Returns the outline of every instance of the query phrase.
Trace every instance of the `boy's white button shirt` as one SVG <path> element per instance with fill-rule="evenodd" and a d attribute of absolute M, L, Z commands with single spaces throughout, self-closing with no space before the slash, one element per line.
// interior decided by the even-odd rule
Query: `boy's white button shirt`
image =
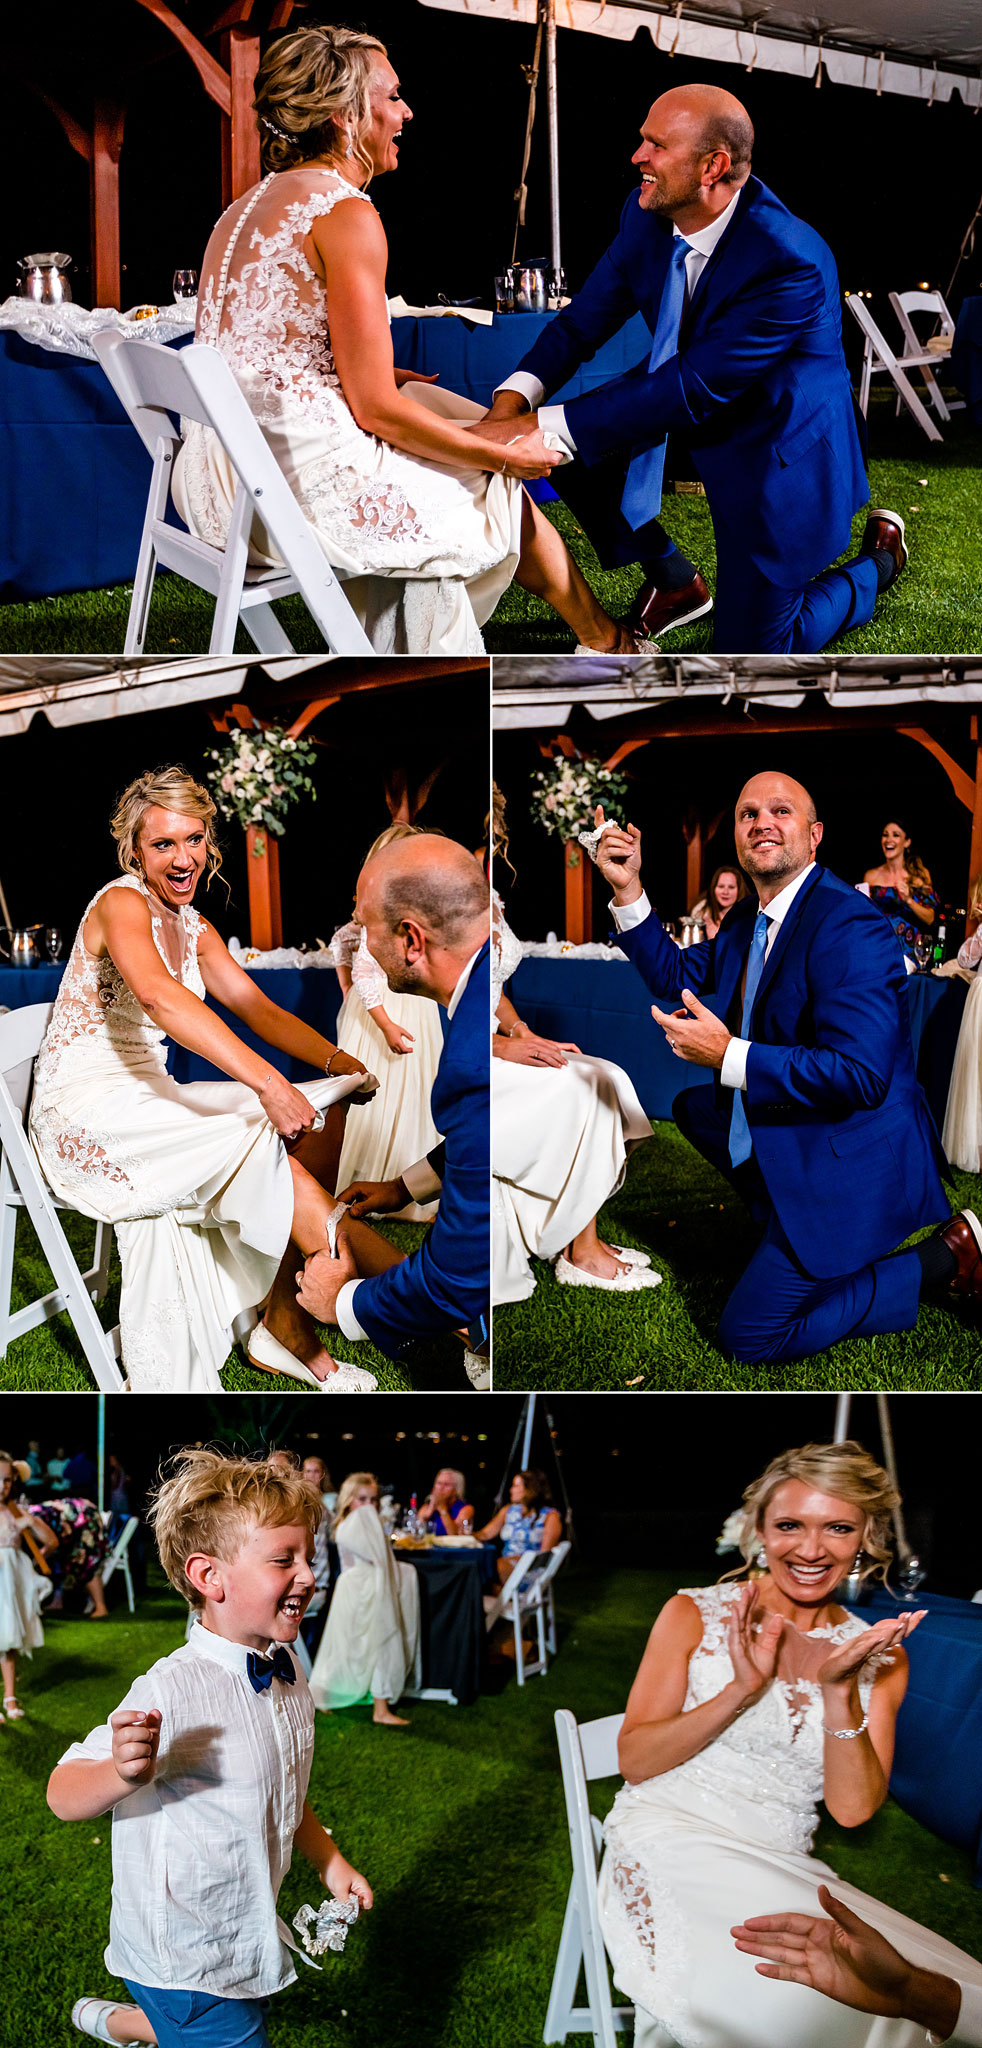
<path fill-rule="evenodd" d="M 188 1642 L 135 1681 L 119 1708 L 160 1711 L 162 1718 L 157 1770 L 152 1784 L 126 1795 L 112 1812 L 113 1889 L 107 1967 L 113 1974 L 150 1987 L 206 1990 L 230 1998 L 264 1998 L 294 1981 L 296 1975 L 276 1912 L 277 1893 L 290 1866 L 294 1836 L 300 1823 L 312 1761 L 314 1709 L 306 1679 L 298 1664 L 293 1686 L 274 1678 L 268 1690 L 256 1693 L 246 1671 L 247 1648 L 194 1625 Z M 67 1751 L 62 1761 L 110 1757 L 113 1731 L 107 1722 Z"/>

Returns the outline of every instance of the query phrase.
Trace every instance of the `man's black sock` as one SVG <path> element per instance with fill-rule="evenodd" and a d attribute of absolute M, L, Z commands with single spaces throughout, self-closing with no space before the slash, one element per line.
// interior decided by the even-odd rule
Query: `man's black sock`
<path fill-rule="evenodd" d="M 881 548 L 871 550 L 870 554 L 876 570 L 879 594 L 889 587 L 896 578 L 898 571 L 897 563 L 893 555 L 886 549 Z"/>
<path fill-rule="evenodd" d="M 957 1261 L 954 1254 L 938 1235 L 934 1234 L 912 1247 L 921 1265 L 921 1294 L 934 1288 L 948 1284 L 957 1270 Z"/>
<path fill-rule="evenodd" d="M 696 566 L 679 550 L 673 547 L 666 553 L 642 564 L 645 580 L 652 580 L 659 590 L 674 590 L 683 588 L 692 582 L 697 573 Z"/>

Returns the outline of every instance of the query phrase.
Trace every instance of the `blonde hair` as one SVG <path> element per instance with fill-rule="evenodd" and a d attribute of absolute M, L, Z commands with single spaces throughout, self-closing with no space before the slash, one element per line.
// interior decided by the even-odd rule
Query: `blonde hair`
<path fill-rule="evenodd" d="M 180 1452 L 169 1475 L 157 1487 L 147 1517 L 154 1531 L 161 1562 L 170 1581 L 194 1609 L 204 1602 L 186 1575 L 189 1558 L 199 1553 L 231 1562 L 253 1529 L 301 1523 L 313 1539 L 323 1514 L 320 1496 L 297 1472 L 282 1473 L 266 1459 L 253 1460 L 206 1447 L 196 1447 Z"/>
<path fill-rule="evenodd" d="M 495 780 L 492 784 L 492 803 L 485 824 L 491 858 L 501 858 L 514 876 L 518 874 L 508 854 L 509 836 L 506 820 L 506 797 Z"/>
<path fill-rule="evenodd" d="M 353 157 L 371 179 L 372 165 L 362 140 L 371 118 L 371 82 L 375 55 L 387 56 L 385 44 L 369 34 L 339 26 L 311 25 L 280 37 L 267 52 L 257 72 L 254 108 L 260 125 L 262 170 L 267 173 L 288 170 L 319 156 Z"/>
<path fill-rule="evenodd" d="M 375 837 L 364 858 L 363 865 L 373 858 L 386 847 L 408 837 L 425 836 L 426 828 L 396 820 Z"/>
<path fill-rule="evenodd" d="M 464 1500 L 465 1496 L 466 1482 L 464 1473 L 454 1468 L 442 1467 L 439 1470 L 448 1472 L 453 1479 L 457 1498 Z M 435 1475 L 434 1484 L 438 1475 Z"/>
<path fill-rule="evenodd" d="M 141 875 L 142 867 L 137 850 L 137 843 L 147 810 L 156 806 L 199 820 L 205 828 L 207 858 L 206 879 L 208 884 L 222 867 L 222 856 L 213 829 L 216 807 L 208 791 L 179 764 L 170 764 L 138 775 L 127 787 L 118 801 L 111 822 L 111 831 L 117 845 L 118 864 L 124 873 Z"/>
<path fill-rule="evenodd" d="M 982 920 L 982 871 L 972 881 L 967 917 Z"/>
<path fill-rule="evenodd" d="M 343 1481 L 339 1490 L 332 1521 L 332 1530 L 336 1530 L 354 1506 L 354 1498 L 357 1492 L 366 1485 L 374 1485 L 380 1491 L 377 1477 L 373 1472 L 351 1472 Z"/>
<path fill-rule="evenodd" d="M 738 1544 L 746 1562 L 743 1570 L 751 1569 L 756 1559 L 764 1517 L 774 1493 L 785 1483 L 795 1480 L 841 1500 L 862 1511 L 866 1519 L 859 1545 L 864 1558 L 859 1572 L 862 1577 L 875 1576 L 885 1580 L 892 1556 L 890 1519 L 901 1498 L 885 1470 L 854 1439 L 835 1443 L 813 1443 L 781 1453 L 744 1492 L 744 1520 Z"/>

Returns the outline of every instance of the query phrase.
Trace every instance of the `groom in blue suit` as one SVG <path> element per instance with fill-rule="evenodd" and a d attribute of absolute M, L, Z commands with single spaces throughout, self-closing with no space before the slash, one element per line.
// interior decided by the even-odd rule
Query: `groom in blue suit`
<path fill-rule="evenodd" d="M 689 1088 L 672 1106 L 677 1125 L 744 1196 L 762 1228 L 761 1242 L 724 1309 L 719 1334 L 724 1350 L 748 1362 L 809 1356 L 842 1339 L 911 1328 L 925 1289 L 952 1289 L 982 1308 L 982 1225 L 966 1210 L 910 1251 L 893 1253 L 898 1242 L 950 1213 L 941 1180 L 946 1164 L 913 1064 L 904 959 L 889 921 L 863 895 L 814 863 L 823 830 L 807 790 L 780 774 L 762 774 L 749 781 L 737 802 L 735 828 L 737 858 L 758 893 L 730 909 L 715 939 L 681 951 L 665 933 L 640 884 L 640 834 L 608 826 L 600 841 L 596 861 L 611 885 L 619 941 L 652 991 L 670 994 L 685 1006 L 673 1014 L 652 1008 L 677 1057 L 714 1070 L 715 1086 Z"/>
<path fill-rule="evenodd" d="M 448 1330 L 468 1330 L 467 1375 L 475 1389 L 488 1387 L 485 1319 L 490 1297 L 490 903 L 488 881 L 469 850 L 439 835 L 425 833 L 391 843 L 368 862 L 359 875 L 356 913 L 365 930 L 368 947 L 393 988 L 437 999 L 447 1010 L 445 1041 L 430 1099 L 431 1115 L 443 1141 L 427 1158 L 407 1166 L 397 1180 L 381 1183 L 357 1182 L 342 1192 L 353 1216 L 397 1210 L 412 1199 L 423 1202 L 439 1196 L 438 1213 L 419 1249 L 393 1264 L 392 1246 L 363 1230 L 358 1238 L 362 1278 L 342 1226 L 335 1258 L 326 1250 L 311 1255 L 299 1280 L 299 1302 L 321 1323 L 334 1323 L 351 1339 L 367 1338 L 396 1359 L 422 1337 Z M 363 1255 L 372 1238 L 381 1255 L 377 1262 Z"/>
<path fill-rule="evenodd" d="M 871 511 L 859 555 L 836 571 L 827 566 L 849 546 L 852 515 L 869 497 L 842 341 L 839 285 L 833 256 L 820 237 L 750 173 L 753 128 L 740 102 L 713 86 L 695 85 L 670 90 L 652 105 L 634 161 L 641 183 L 625 205 L 615 239 L 571 303 L 554 318 L 496 396 L 483 430 L 506 442 L 540 426 L 557 434 L 575 460 L 550 478 L 587 530 L 605 567 L 640 562 L 646 577 L 634 621 L 654 638 L 711 609 L 709 590 L 694 565 L 676 550 L 658 521 L 668 436 L 679 472 L 703 481 L 718 546 L 714 648 L 726 652 L 809 652 L 870 619 L 876 599 L 906 563 L 903 522 L 895 512 Z M 653 333 L 651 351 L 634 369 L 562 405 L 541 404 L 640 309 Z"/>

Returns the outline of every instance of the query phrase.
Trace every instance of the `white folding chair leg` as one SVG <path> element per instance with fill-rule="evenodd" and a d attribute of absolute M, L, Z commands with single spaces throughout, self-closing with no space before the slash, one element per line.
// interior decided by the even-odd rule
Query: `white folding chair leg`
<path fill-rule="evenodd" d="M 267 604 L 256 604 L 243 611 L 241 621 L 244 628 L 259 652 L 265 655 L 286 654 L 295 652 L 293 645 L 271 606 Z"/>
<path fill-rule="evenodd" d="M 548 2044 L 563 2042 L 569 2033 L 581 2031 L 582 2023 L 574 2012 L 574 2005 L 583 1953 L 583 1943 L 576 1902 L 575 1885 L 571 1880 L 553 1976 L 542 2039 Z M 592 2033 L 592 2021 L 587 2015 L 587 2025 Z"/>
<path fill-rule="evenodd" d="M 103 1329 L 92 1303 L 86 1283 L 57 1222 L 37 1195 L 34 1178 L 36 1170 L 26 1135 L 18 1129 L 10 1133 L 8 1141 L 12 1172 L 17 1182 L 23 1201 L 56 1284 L 57 1308 L 68 1312 L 98 1386 L 105 1391 L 119 1391 L 122 1381 L 113 1341 Z M 55 1296 L 48 1296 L 47 1305 L 55 1313 Z"/>
<path fill-rule="evenodd" d="M 517 1684 L 521 1688 L 525 1682 L 525 1672 L 523 1642 L 523 1618 L 516 1599 L 513 1608 L 513 1620 Z"/>
<path fill-rule="evenodd" d="M 172 471 L 173 456 L 171 444 L 161 439 L 157 443 L 151 484 L 144 521 L 124 644 L 124 653 L 129 656 L 143 653 L 157 564 L 157 553 L 154 538 L 154 522 L 165 518 Z"/>
<path fill-rule="evenodd" d="M 865 419 L 868 411 L 873 362 L 873 350 L 871 340 L 867 337 L 864 347 L 859 396 L 859 408 Z"/>
<path fill-rule="evenodd" d="M 249 537 L 253 512 L 252 500 L 241 480 L 237 488 L 224 549 L 224 560 L 213 620 L 209 651 L 212 655 L 233 652 L 248 561 Z"/>
<path fill-rule="evenodd" d="M 135 1595 L 128 1551 L 123 1554 L 121 1565 L 126 1589 L 128 1610 L 131 1614 L 135 1612 Z"/>
<path fill-rule="evenodd" d="M 112 1225 L 101 1221 L 96 1223 L 96 1234 L 93 1266 L 84 1277 L 87 1283 L 95 1283 L 91 1288 L 92 1299 L 96 1302 L 103 1301 L 108 1288 L 110 1256 L 114 1240 Z"/>

